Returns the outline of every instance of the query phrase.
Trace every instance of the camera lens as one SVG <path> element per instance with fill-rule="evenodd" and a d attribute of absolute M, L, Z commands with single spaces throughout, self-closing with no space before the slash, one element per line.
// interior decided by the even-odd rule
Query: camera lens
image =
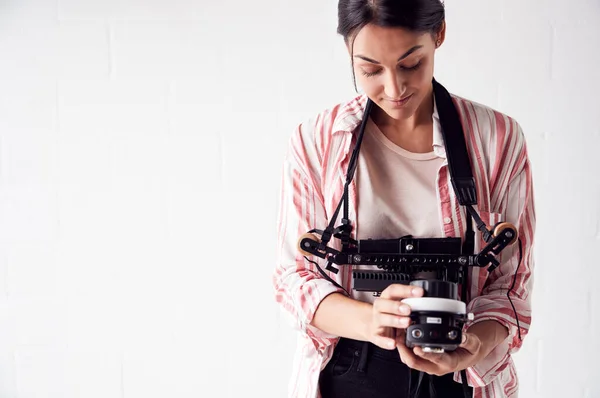
<path fill-rule="evenodd" d="M 448 333 L 448 338 L 451 340 L 455 340 L 458 336 L 458 332 L 454 330 L 453 330 Z"/>
<path fill-rule="evenodd" d="M 418 339 L 422 337 L 423 333 L 421 329 L 413 329 L 411 333 L 413 338 L 414 338 Z"/>

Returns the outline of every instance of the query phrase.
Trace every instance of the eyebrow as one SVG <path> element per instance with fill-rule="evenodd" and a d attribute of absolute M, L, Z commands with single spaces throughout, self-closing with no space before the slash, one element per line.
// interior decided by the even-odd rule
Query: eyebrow
<path fill-rule="evenodd" d="M 423 45 L 416 45 L 409 50 L 404 54 L 398 58 L 397 62 L 399 62 L 407 57 L 417 50 L 423 47 Z M 359 58 L 371 63 L 376 64 L 380 64 L 380 62 L 364 56 L 362 55 L 354 55 L 354 57 Z"/>

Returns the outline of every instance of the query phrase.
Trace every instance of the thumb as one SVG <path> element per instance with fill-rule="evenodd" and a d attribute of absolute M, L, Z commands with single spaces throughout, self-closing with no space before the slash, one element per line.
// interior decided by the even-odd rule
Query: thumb
<path fill-rule="evenodd" d="M 467 332 L 463 332 L 462 335 L 462 340 L 460 345 L 458 346 L 466 350 L 472 354 L 476 354 L 479 350 L 481 343 L 479 339 L 476 335 Z"/>
<path fill-rule="evenodd" d="M 406 333 L 405 329 L 398 329 L 397 331 L 396 329 L 396 334 L 395 338 L 397 342 L 403 345 L 405 344 Z"/>

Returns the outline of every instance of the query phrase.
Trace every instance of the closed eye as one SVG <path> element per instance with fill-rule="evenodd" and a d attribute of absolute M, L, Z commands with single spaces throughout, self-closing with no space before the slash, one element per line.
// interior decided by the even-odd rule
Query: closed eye
<path fill-rule="evenodd" d="M 382 70 L 380 68 L 379 70 L 372 72 L 367 72 L 363 70 L 362 69 L 362 74 L 367 77 L 371 77 L 380 74 Z"/>
<path fill-rule="evenodd" d="M 418 69 L 421 65 L 421 64 L 420 60 L 418 63 L 413 66 L 409 67 L 400 66 L 400 69 L 409 71 L 413 71 Z"/>
<path fill-rule="evenodd" d="M 414 71 L 418 69 L 421 65 L 421 64 L 420 60 L 418 63 L 412 66 L 408 67 L 407 67 L 400 65 L 399 66 L 400 69 L 406 71 Z M 361 70 L 363 75 L 367 77 L 371 77 L 379 74 L 382 72 L 382 68 L 372 72 L 368 72 L 363 70 Z"/>

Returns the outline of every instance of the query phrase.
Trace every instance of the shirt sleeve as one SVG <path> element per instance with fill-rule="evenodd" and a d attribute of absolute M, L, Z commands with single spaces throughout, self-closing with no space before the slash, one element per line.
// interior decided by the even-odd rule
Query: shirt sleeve
<path fill-rule="evenodd" d="M 533 281 L 532 271 L 534 266 L 533 249 L 535 226 L 535 210 L 531 167 L 527 154 L 525 142 L 520 126 L 515 122 L 518 138 L 520 145 L 507 188 L 501 200 L 503 221 L 512 223 L 518 230 L 519 241 L 501 251 L 500 266 L 489 274 L 481 295 L 471 300 L 466 310 L 474 314 L 474 320 L 467 323 L 466 328 L 478 322 L 486 320 L 494 320 L 508 328 L 508 337 L 485 358 L 473 367 L 467 369 L 467 377 L 470 385 L 480 387 L 488 384 L 512 362 L 511 355 L 519 350 L 531 324 L 531 296 Z M 507 295 L 509 291 L 510 301 Z"/>
<path fill-rule="evenodd" d="M 305 333 L 311 340 L 317 349 L 322 352 L 328 346 L 334 343 L 338 336 L 330 335 L 311 325 L 315 313 L 322 300 L 331 293 L 344 291 L 321 276 L 315 265 L 306 259 L 298 249 L 298 238 L 313 228 L 324 229 L 327 223 L 323 197 L 320 187 L 321 170 L 312 132 L 300 125 L 291 138 L 283 164 L 278 221 L 278 258 L 273 277 L 276 301 L 290 318 L 292 323 L 301 333 Z M 315 256 L 307 256 L 310 260 L 318 263 L 323 270 L 326 265 L 325 260 Z"/>

